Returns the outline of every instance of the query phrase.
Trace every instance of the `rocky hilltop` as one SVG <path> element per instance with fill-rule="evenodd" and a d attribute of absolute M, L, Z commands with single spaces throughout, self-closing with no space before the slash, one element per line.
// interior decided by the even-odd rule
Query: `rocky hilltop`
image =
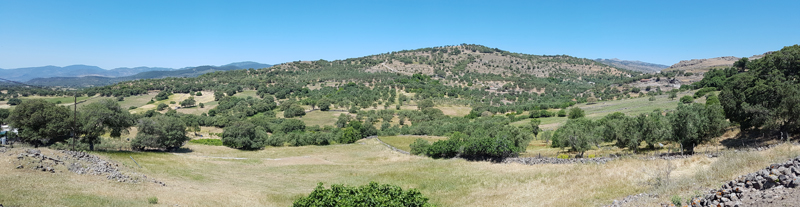
<path fill-rule="evenodd" d="M 719 57 L 706 59 L 699 59 L 683 60 L 665 69 L 669 71 L 674 70 L 681 70 L 695 72 L 704 72 L 714 67 L 729 67 L 733 65 L 733 63 L 741 59 L 740 57 L 728 56 Z M 758 59 L 772 52 L 768 52 L 760 55 L 755 55 L 747 58 L 751 60 Z"/>

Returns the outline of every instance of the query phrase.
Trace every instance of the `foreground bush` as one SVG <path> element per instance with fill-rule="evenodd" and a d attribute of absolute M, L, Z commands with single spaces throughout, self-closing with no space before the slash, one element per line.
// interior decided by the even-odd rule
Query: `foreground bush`
<path fill-rule="evenodd" d="M 392 185 L 386 184 L 381 185 L 375 182 L 371 182 L 367 185 L 353 187 L 333 184 L 330 189 L 325 189 L 321 182 L 308 197 L 304 197 L 294 201 L 293 207 L 322 206 L 401 206 L 407 207 L 422 206 L 434 206 L 428 202 L 429 199 L 423 196 L 418 190 L 414 189 L 403 191 L 400 187 Z"/>

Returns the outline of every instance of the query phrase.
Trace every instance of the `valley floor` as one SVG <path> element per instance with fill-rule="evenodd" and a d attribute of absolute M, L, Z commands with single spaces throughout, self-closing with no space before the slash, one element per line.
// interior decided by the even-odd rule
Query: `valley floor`
<path fill-rule="evenodd" d="M 257 151 L 242 151 L 220 146 L 209 146 L 189 143 L 177 153 L 147 152 L 91 152 L 118 164 L 125 171 L 140 173 L 163 182 L 166 186 L 150 183 L 130 184 L 107 180 L 105 176 L 75 174 L 61 168 L 56 174 L 26 168 L 16 169 L 19 164 L 16 156 L 25 148 L 7 148 L 0 156 L 0 200 L 0 204 L 8 206 L 149 206 L 148 198 L 157 196 L 159 205 L 180 206 L 289 206 L 294 199 L 309 194 L 320 181 L 328 187 L 332 184 L 361 185 L 373 181 L 418 189 L 437 206 L 592 206 L 603 205 L 628 195 L 652 190 L 648 182 L 655 178 L 653 172 L 671 164 L 676 168 L 671 174 L 677 186 L 661 191 L 687 195 L 711 187 L 718 187 L 718 183 L 766 166 L 772 161 L 799 155 L 800 147 L 794 146 L 777 147 L 763 152 L 745 152 L 713 158 L 702 156 L 670 161 L 627 158 L 600 164 L 538 165 L 500 164 L 485 162 L 471 162 L 459 159 L 433 159 L 394 152 L 374 139 L 364 139 L 354 144 L 344 145 L 294 147 L 271 147 Z M 41 148 L 42 154 L 58 154 L 57 151 Z M 718 173 L 719 165 L 736 167 L 726 168 L 726 173 Z M 663 197 L 654 202 L 666 202 L 669 198 Z"/>

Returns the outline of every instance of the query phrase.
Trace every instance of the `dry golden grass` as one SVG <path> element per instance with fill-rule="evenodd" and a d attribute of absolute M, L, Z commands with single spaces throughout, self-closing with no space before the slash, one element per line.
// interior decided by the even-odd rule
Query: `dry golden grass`
<path fill-rule="evenodd" d="M 404 188 L 417 188 L 439 206 L 597 206 L 628 195 L 652 190 L 645 182 L 653 177 L 644 169 L 659 169 L 666 161 L 654 160 L 622 159 L 605 164 L 545 165 L 494 164 L 487 162 L 471 162 L 458 159 L 437 160 L 424 157 L 404 155 L 390 150 L 375 140 L 361 140 L 355 144 L 345 145 L 267 148 L 259 151 L 241 151 L 224 147 L 188 144 L 184 153 L 126 152 L 92 152 L 113 160 L 128 170 L 142 173 L 166 183 L 166 187 L 149 184 L 125 184 L 106 180 L 104 176 L 77 175 L 70 173 L 53 174 L 14 168 L 15 156 L 0 155 L 0 193 L 0 202 L 6 205 L 47 206 L 147 206 L 147 197 L 158 196 L 159 205 L 204 206 L 289 206 L 294 199 L 310 193 L 319 181 L 327 185 L 338 183 L 350 185 L 360 185 L 373 181 L 398 185 Z M 771 161 L 797 154 L 799 147 L 785 147 L 741 156 L 730 155 L 719 158 L 696 157 L 671 162 L 678 167 L 673 173 L 674 187 L 661 192 L 689 193 L 699 185 L 715 186 L 719 182 L 765 166 Z M 129 156 L 135 158 L 143 168 L 135 167 Z M 694 186 L 688 181 L 701 182 Z M 247 158 L 240 161 L 228 158 Z M 42 149 L 46 154 L 52 151 Z"/>

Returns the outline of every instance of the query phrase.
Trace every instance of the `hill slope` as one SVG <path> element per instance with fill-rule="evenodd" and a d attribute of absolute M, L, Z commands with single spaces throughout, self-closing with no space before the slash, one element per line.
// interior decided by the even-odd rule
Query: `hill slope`
<path fill-rule="evenodd" d="M 669 67 L 669 66 L 665 65 L 650 63 L 639 61 L 620 60 L 615 58 L 611 59 L 601 59 L 599 58 L 594 60 L 605 64 L 614 66 L 625 69 L 634 71 L 638 71 L 648 73 L 652 73 L 657 72 Z"/>
<path fill-rule="evenodd" d="M 688 72 L 699 73 L 703 73 L 715 67 L 732 67 L 733 63 L 740 59 L 740 57 L 728 56 L 720 57 L 704 59 L 681 60 L 681 61 L 663 70 L 667 71 L 682 70 Z M 760 55 L 756 55 L 749 57 L 750 60 L 754 60 L 762 57 L 772 52 L 768 52 Z"/>
<path fill-rule="evenodd" d="M 442 77 L 463 75 L 469 73 L 493 74 L 507 76 L 525 74 L 540 77 L 549 77 L 551 73 L 586 75 L 595 74 L 626 74 L 630 71 L 623 71 L 618 68 L 588 59 L 572 57 L 565 55 L 543 56 L 508 52 L 495 48 L 491 48 L 480 45 L 473 45 L 464 44 L 456 46 L 449 46 L 406 50 L 357 58 L 362 62 L 369 62 L 375 64 L 365 69 L 369 72 L 394 72 L 406 74 L 421 73 L 428 75 L 436 75 Z"/>

